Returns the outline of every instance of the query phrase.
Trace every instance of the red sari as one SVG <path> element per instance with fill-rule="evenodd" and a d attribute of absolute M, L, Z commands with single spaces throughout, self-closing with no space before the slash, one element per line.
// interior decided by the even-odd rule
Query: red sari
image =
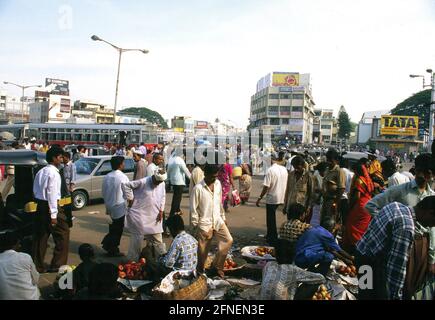
<path fill-rule="evenodd" d="M 347 250 L 351 250 L 362 237 L 366 231 L 371 220 L 371 216 L 368 211 L 364 208 L 367 203 L 372 197 L 374 186 L 367 169 L 363 166 L 364 176 L 359 176 L 355 175 L 351 188 L 351 198 L 352 200 L 352 195 L 359 191 L 360 197 L 352 207 L 347 219 L 345 229 L 343 240 L 343 247 Z"/>

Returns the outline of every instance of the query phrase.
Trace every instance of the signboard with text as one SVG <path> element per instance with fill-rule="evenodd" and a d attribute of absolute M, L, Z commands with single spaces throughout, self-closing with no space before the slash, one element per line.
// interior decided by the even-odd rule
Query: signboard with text
<path fill-rule="evenodd" d="M 418 128 L 419 120 L 418 116 L 411 116 L 389 115 L 381 115 L 381 124 L 380 135 L 390 135 L 413 136 L 418 136 Z"/>
<path fill-rule="evenodd" d="M 46 78 L 45 85 L 47 89 L 51 94 L 58 95 L 69 96 L 69 81 L 65 80 Z"/>

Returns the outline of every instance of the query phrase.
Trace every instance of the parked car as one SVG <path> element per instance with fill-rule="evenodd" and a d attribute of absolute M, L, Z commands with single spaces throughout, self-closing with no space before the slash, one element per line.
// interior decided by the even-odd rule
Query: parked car
<path fill-rule="evenodd" d="M 111 156 L 93 156 L 89 157 L 84 157 L 78 160 L 74 163 L 77 171 L 77 176 L 75 186 L 72 195 L 72 205 L 75 210 L 79 210 L 87 206 L 90 201 L 102 198 L 102 185 L 105 174 L 106 175 L 112 171 L 110 162 Z M 132 180 L 134 175 L 135 163 L 132 158 L 125 158 L 125 168 L 123 172 Z"/>
<path fill-rule="evenodd" d="M 368 153 L 364 152 L 347 152 L 347 153 L 343 155 L 343 158 L 347 160 L 348 160 L 350 169 L 354 164 L 356 164 L 360 159 L 364 158 L 368 158 Z M 386 160 L 386 158 L 382 156 L 377 156 L 377 159 L 381 162 L 385 160 Z"/>

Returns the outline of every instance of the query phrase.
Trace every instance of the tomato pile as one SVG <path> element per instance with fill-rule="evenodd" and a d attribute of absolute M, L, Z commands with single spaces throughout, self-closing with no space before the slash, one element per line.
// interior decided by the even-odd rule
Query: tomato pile
<path fill-rule="evenodd" d="M 224 269 L 228 270 L 229 269 L 237 268 L 238 266 L 238 264 L 232 259 L 231 258 L 227 258 L 225 261 L 224 265 Z"/>
<path fill-rule="evenodd" d="M 146 276 L 147 275 L 145 270 L 146 264 L 146 260 L 143 258 L 141 258 L 138 263 L 133 261 L 126 264 L 122 264 L 118 265 L 118 274 L 119 278 L 123 279 L 132 280 L 144 280 Z"/>
<path fill-rule="evenodd" d="M 342 265 L 338 267 L 337 266 L 336 271 L 339 273 L 345 276 L 356 277 L 357 273 L 356 267 L 352 265 L 350 266 L 346 266 Z"/>

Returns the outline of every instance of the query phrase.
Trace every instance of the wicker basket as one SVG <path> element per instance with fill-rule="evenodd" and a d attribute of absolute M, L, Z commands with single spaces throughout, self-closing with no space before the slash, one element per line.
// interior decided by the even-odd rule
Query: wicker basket
<path fill-rule="evenodd" d="M 177 290 L 175 290 L 169 293 L 163 293 L 157 289 L 159 285 L 155 286 L 153 290 L 153 298 L 157 300 L 205 300 L 208 294 L 208 290 L 207 279 L 204 275 L 200 275 L 200 277 L 195 280 L 192 284 L 184 288 Z"/>

